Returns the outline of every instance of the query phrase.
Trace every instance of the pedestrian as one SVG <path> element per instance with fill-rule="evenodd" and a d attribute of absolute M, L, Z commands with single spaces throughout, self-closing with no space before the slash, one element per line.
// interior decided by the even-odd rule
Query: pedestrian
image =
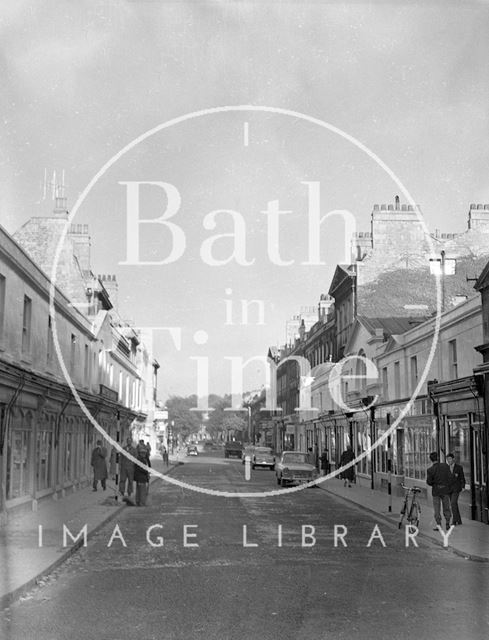
<path fill-rule="evenodd" d="M 136 506 L 145 506 L 147 498 L 149 485 L 149 471 L 138 464 L 135 464 L 134 469 L 134 479 L 136 483 Z M 137 446 L 137 460 L 147 467 L 151 467 L 149 455 L 143 441 L 139 441 L 143 443 Z"/>
<path fill-rule="evenodd" d="M 161 453 L 163 460 L 163 464 L 164 462 L 165 466 L 168 466 L 169 462 L 169 458 L 167 449 L 163 444 L 161 447 Z"/>
<path fill-rule="evenodd" d="M 131 496 L 133 489 L 135 463 L 125 454 L 128 454 L 137 459 L 137 451 L 133 444 L 132 437 L 128 436 L 126 439 L 126 443 L 123 449 L 125 453 L 121 453 L 119 460 L 120 461 L 119 468 L 120 473 L 119 484 L 119 491 L 123 496 L 126 491 L 126 482 L 127 484 L 127 495 Z"/>
<path fill-rule="evenodd" d="M 355 480 L 355 472 L 354 465 L 352 465 L 347 469 L 342 472 L 340 477 L 344 480 L 344 486 L 350 487 Z M 346 450 L 342 454 L 340 460 L 340 467 L 346 466 L 348 464 L 353 461 L 355 457 L 351 446 L 348 446 Z"/>
<path fill-rule="evenodd" d="M 137 453 L 139 454 L 140 452 L 148 456 L 149 459 L 149 451 L 143 439 L 140 439 L 137 446 Z"/>
<path fill-rule="evenodd" d="M 106 491 L 106 480 L 108 476 L 106 457 L 107 459 L 107 449 L 102 446 L 102 440 L 96 440 L 96 446 L 92 451 L 91 460 L 91 465 L 93 469 L 94 476 L 93 481 L 93 491 L 97 491 L 97 486 L 99 480 L 103 490 Z"/>
<path fill-rule="evenodd" d="M 148 451 L 148 456 L 151 456 L 151 446 L 148 440 L 146 443 L 146 447 Z"/>
<path fill-rule="evenodd" d="M 455 458 L 453 453 L 449 453 L 446 458 L 447 462 L 449 466 L 451 475 L 450 494 L 450 502 L 452 514 L 452 525 L 461 525 L 462 523 L 458 502 L 459 494 L 465 489 L 465 478 L 463 468 L 460 464 L 455 463 Z"/>
<path fill-rule="evenodd" d="M 109 468 L 108 473 L 110 478 L 114 480 L 115 480 L 117 471 L 117 455 L 118 451 L 114 445 L 111 449 L 109 457 Z"/>
<path fill-rule="evenodd" d="M 315 465 L 314 455 L 312 447 L 309 447 L 307 453 L 307 463 L 313 465 Z"/>
<path fill-rule="evenodd" d="M 322 453 L 320 458 L 322 475 L 327 475 L 329 472 L 329 466 L 330 468 L 329 461 L 328 450 L 324 449 Z"/>
<path fill-rule="evenodd" d="M 433 452 L 428 456 L 433 464 L 427 470 L 427 477 L 426 481 L 428 485 L 432 487 L 432 496 L 434 512 L 434 516 L 436 524 L 435 531 L 441 527 L 441 506 L 443 509 L 443 514 L 445 518 L 447 532 L 450 528 L 451 513 L 450 500 L 451 474 L 449 465 L 438 461 L 438 452 Z"/>

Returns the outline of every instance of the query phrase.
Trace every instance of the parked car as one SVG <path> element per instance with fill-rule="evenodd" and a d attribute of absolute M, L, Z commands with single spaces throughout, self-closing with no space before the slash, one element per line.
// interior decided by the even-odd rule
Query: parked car
<path fill-rule="evenodd" d="M 257 467 L 267 467 L 272 471 L 275 467 L 275 457 L 270 447 L 256 446 L 253 450 L 251 457 L 251 462 L 253 470 Z"/>
<path fill-rule="evenodd" d="M 308 456 L 306 453 L 297 451 L 287 451 L 282 453 L 281 457 L 275 464 L 275 468 L 277 484 L 284 486 L 288 483 L 306 483 L 318 478 L 318 473 L 316 467 L 308 462 Z"/>
<path fill-rule="evenodd" d="M 188 447 L 187 445 L 187 450 L 186 455 L 189 456 L 197 456 L 198 454 L 198 450 L 196 445 L 189 445 Z"/>

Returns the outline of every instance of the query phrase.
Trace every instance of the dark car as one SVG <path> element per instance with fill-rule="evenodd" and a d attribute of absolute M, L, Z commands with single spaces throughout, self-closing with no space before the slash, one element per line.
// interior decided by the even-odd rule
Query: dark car
<path fill-rule="evenodd" d="M 224 454 L 225 458 L 235 457 L 241 459 L 243 452 L 243 446 L 241 442 L 237 441 L 230 441 L 225 443 Z"/>

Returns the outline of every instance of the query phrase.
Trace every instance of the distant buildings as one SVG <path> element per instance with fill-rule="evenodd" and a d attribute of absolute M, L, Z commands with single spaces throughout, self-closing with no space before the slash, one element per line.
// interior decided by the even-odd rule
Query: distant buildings
<path fill-rule="evenodd" d="M 63 199 L 58 197 L 53 215 L 30 219 L 13 237 L 0 227 L 0 518 L 10 509 L 22 506 L 35 507 L 38 500 L 47 496 L 57 497 L 87 484 L 91 478 L 90 453 L 96 440 L 104 437 L 94 425 L 98 425 L 115 441 L 122 441 L 130 434 L 155 442 L 153 426 L 158 364 L 142 342 L 139 332 L 120 319 L 114 306 L 117 285 L 115 276 L 94 277 L 90 262 L 90 239 L 87 225 L 72 225 L 63 244 L 55 279 L 54 300 L 55 314 L 50 313 L 49 302 L 53 257 L 68 217 Z M 115 450 L 111 458 L 111 472 L 115 473 Z"/>

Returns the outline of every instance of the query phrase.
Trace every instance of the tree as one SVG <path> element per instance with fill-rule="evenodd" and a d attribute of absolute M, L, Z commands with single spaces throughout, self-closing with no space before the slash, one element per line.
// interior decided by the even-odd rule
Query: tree
<path fill-rule="evenodd" d="M 223 422 L 229 412 L 226 412 L 225 409 L 231 406 L 231 396 L 227 395 L 223 397 L 215 395 L 209 395 L 209 405 L 214 410 L 209 412 L 206 427 L 212 438 L 216 440 L 222 439 L 223 431 Z"/>
<path fill-rule="evenodd" d="M 243 441 L 244 435 L 247 429 L 247 422 L 243 416 L 239 414 L 229 412 L 224 418 L 222 424 L 222 428 L 225 435 L 225 440 L 235 439 Z"/>
<path fill-rule="evenodd" d="M 191 411 L 190 409 L 197 406 L 197 397 L 194 395 L 188 397 L 172 396 L 167 400 L 166 405 L 168 412 L 169 425 L 172 425 L 173 436 L 180 435 L 184 441 L 191 434 L 198 433 L 203 415 L 199 412 Z"/>

